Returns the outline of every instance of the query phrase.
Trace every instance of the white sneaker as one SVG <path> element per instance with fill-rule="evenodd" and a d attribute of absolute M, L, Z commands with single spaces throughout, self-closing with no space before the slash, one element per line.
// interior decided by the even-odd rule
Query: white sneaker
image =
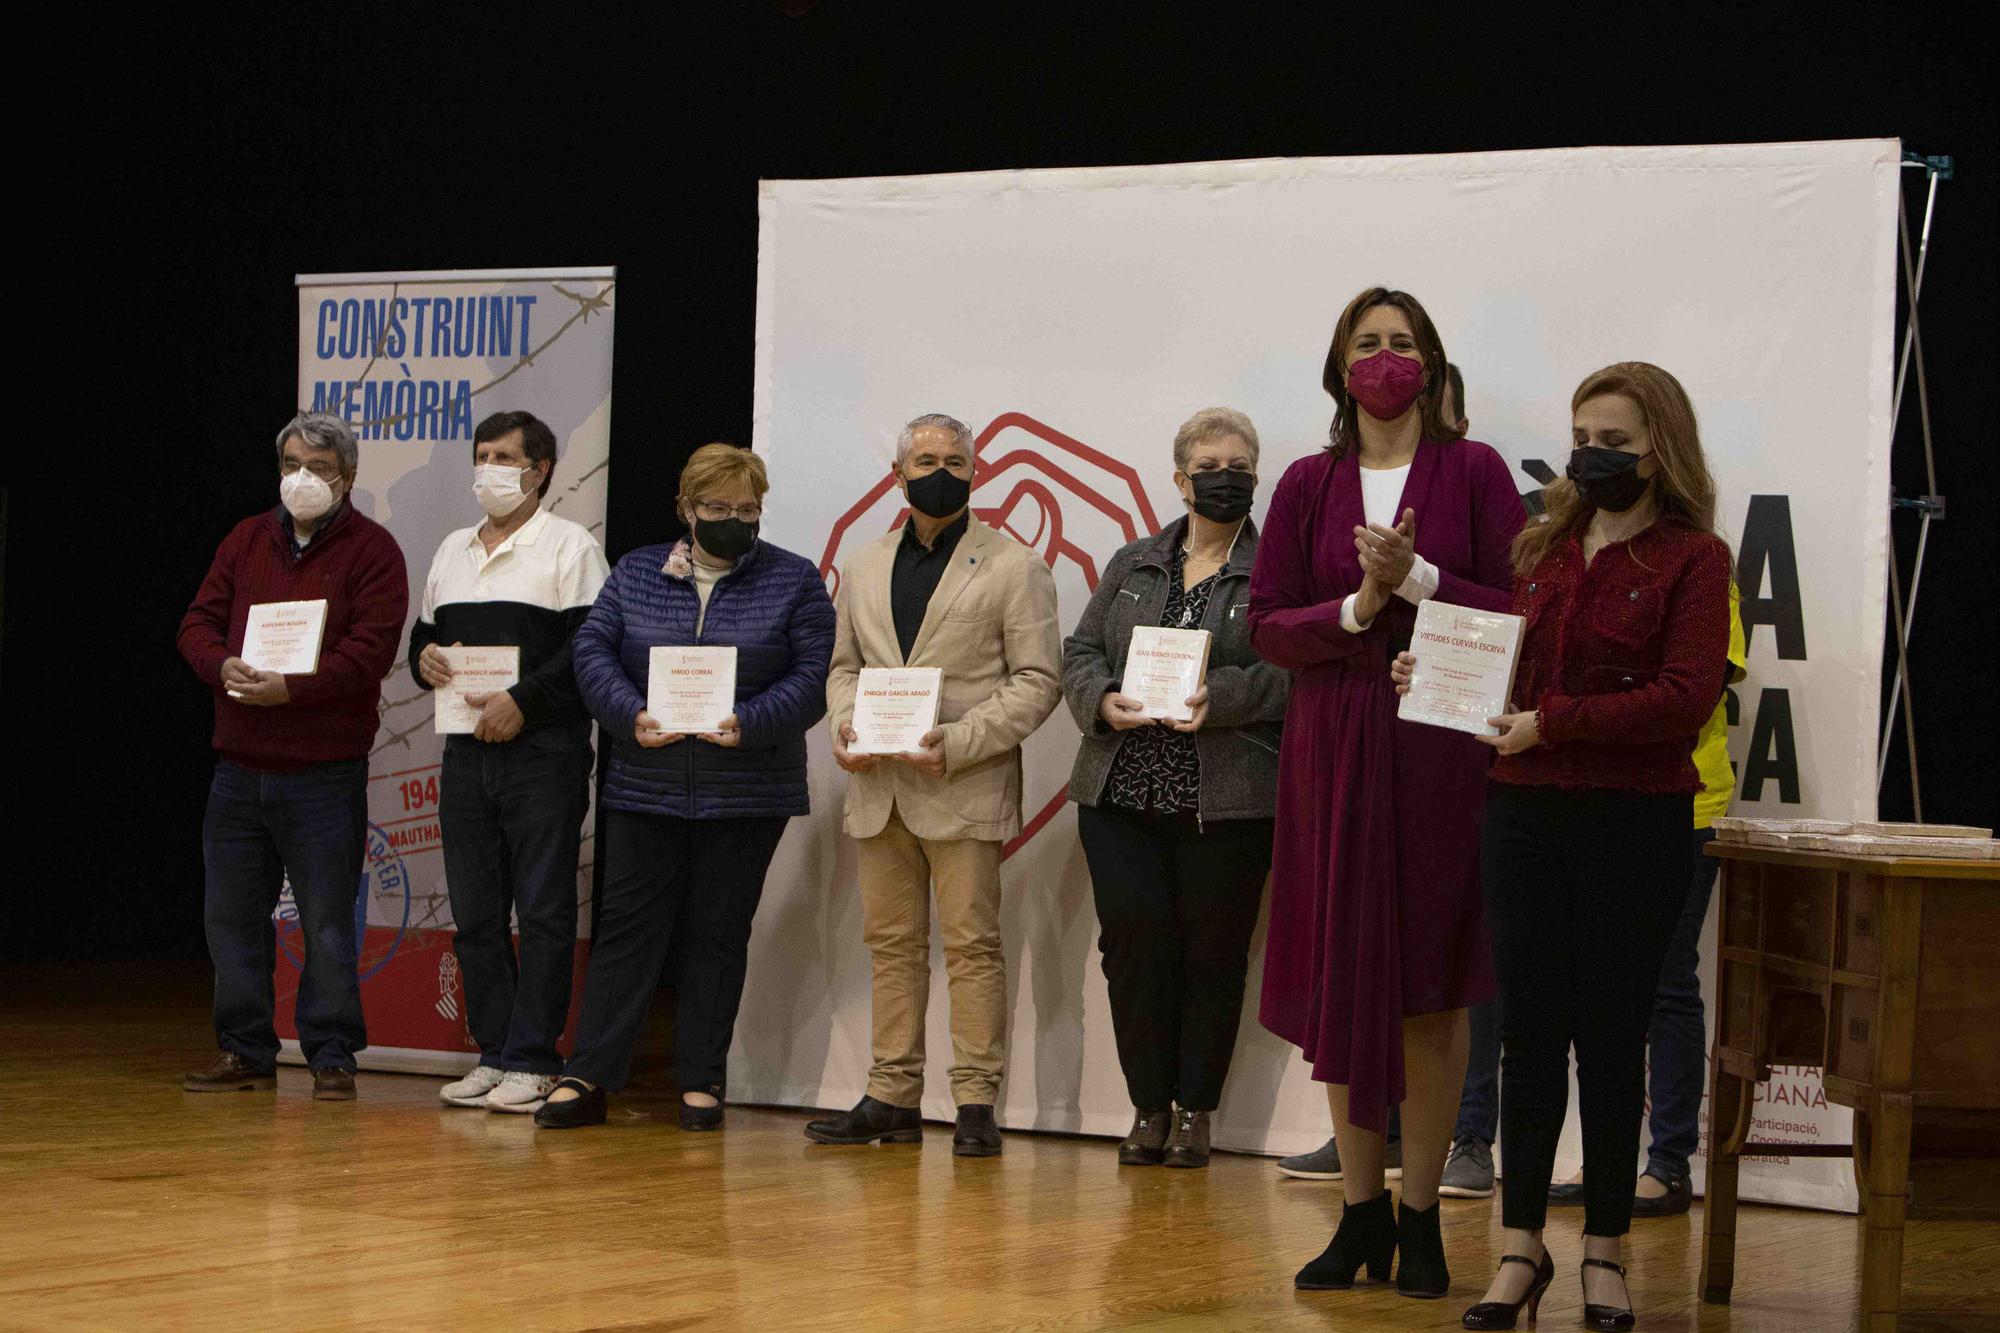
<path fill-rule="evenodd" d="M 460 1080 L 444 1085 L 439 1092 L 441 1101 L 452 1106 L 471 1108 L 483 1107 L 488 1094 L 502 1081 L 503 1071 L 481 1063 Z"/>
<path fill-rule="evenodd" d="M 531 1114 L 541 1107 L 558 1082 L 556 1075 L 540 1075 L 522 1071 L 508 1071 L 501 1076 L 499 1083 L 487 1096 L 483 1104 L 491 1111 L 518 1114 Z"/>

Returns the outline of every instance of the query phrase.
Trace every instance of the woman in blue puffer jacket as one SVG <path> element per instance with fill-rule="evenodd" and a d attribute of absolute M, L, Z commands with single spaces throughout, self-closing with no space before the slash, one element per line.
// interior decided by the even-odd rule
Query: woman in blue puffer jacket
<path fill-rule="evenodd" d="M 814 564 L 757 538 L 768 481 L 764 460 L 747 450 L 714 443 L 697 450 L 683 469 L 678 506 L 692 536 L 676 544 L 643 547 L 620 560 L 573 640 L 574 669 L 582 695 L 600 725 L 607 768 L 604 784 L 603 874 L 574 1053 L 535 1123 L 565 1129 L 605 1121 L 607 1093 L 622 1088 L 663 966 L 675 962 L 677 1030 L 674 1049 L 683 1130 L 712 1130 L 722 1126 L 726 1058 L 745 978 L 748 942 L 765 875 L 788 819 L 808 812 L 805 732 L 824 716 L 825 684 L 835 631 L 835 611 Z M 715 733 L 670 734 L 645 710 L 651 648 L 693 645 L 736 648 L 735 711 Z"/>

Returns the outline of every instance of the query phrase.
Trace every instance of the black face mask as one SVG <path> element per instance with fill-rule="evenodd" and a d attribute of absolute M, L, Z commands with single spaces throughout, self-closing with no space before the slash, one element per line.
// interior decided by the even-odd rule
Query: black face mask
<path fill-rule="evenodd" d="M 1255 473 L 1231 469 L 1205 471 L 1188 474 L 1193 495 L 1191 507 L 1195 513 L 1216 522 L 1234 522 L 1247 516 L 1251 510 L 1256 483 Z"/>
<path fill-rule="evenodd" d="M 710 520 L 697 517 L 694 524 L 695 540 L 705 552 L 720 559 L 734 561 L 749 551 L 758 538 L 759 525 L 733 517 L 719 520 Z"/>
<path fill-rule="evenodd" d="M 946 518 L 967 507 L 970 495 L 970 482 L 942 466 L 925 475 L 906 481 L 907 496 L 913 508 L 931 518 Z"/>
<path fill-rule="evenodd" d="M 1601 510 L 1615 513 L 1627 511 L 1645 494 L 1651 483 L 1651 478 L 1639 476 L 1636 469 L 1642 457 L 1611 448 L 1575 448 L 1565 473 L 1585 503 Z"/>

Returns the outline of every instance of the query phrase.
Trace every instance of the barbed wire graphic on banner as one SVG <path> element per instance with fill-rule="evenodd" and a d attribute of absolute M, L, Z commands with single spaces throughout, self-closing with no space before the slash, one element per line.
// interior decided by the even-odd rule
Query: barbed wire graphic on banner
<path fill-rule="evenodd" d="M 430 694 L 411 681 L 407 660 L 399 660 L 384 679 L 384 693 L 378 704 L 378 715 L 383 718 L 383 733 L 370 752 L 371 758 L 396 748 L 410 749 L 410 738 L 429 729 L 433 723 L 428 711 L 410 726 L 396 726 L 389 719 L 403 709 L 429 700 Z M 572 291 L 559 283 L 549 283 L 554 291 L 574 303 L 575 309 L 549 336 L 532 348 L 523 348 L 515 364 L 469 391 L 473 399 L 499 387 L 521 370 L 531 366 L 574 327 L 587 324 L 593 315 L 610 310 L 615 279 L 588 294 Z M 608 468 L 608 456 L 558 488 L 546 507 L 551 513 L 559 509 L 565 499 L 576 496 L 588 482 Z M 353 387 L 367 382 L 384 357 L 391 331 L 387 323 L 375 339 L 369 359 L 347 389 L 351 403 Z M 355 423 L 358 432 L 390 429 L 410 417 L 409 412 L 367 417 Z M 389 298 L 391 305 L 400 298 L 402 283 L 391 283 Z M 338 389 L 329 396 L 327 410 L 337 410 L 341 399 Z M 389 689 L 407 680 L 407 693 L 389 695 Z M 602 532 L 602 518 L 585 525 L 592 533 Z"/>

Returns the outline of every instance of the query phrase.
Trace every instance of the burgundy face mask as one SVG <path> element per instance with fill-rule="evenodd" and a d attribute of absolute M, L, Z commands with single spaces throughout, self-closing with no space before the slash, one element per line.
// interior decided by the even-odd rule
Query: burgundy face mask
<path fill-rule="evenodd" d="M 1352 365 L 1347 372 L 1347 390 L 1369 415 L 1379 420 L 1394 420 L 1407 411 L 1424 387 L 1425 374 L 1422 362 L 1385 349 Z"/>

